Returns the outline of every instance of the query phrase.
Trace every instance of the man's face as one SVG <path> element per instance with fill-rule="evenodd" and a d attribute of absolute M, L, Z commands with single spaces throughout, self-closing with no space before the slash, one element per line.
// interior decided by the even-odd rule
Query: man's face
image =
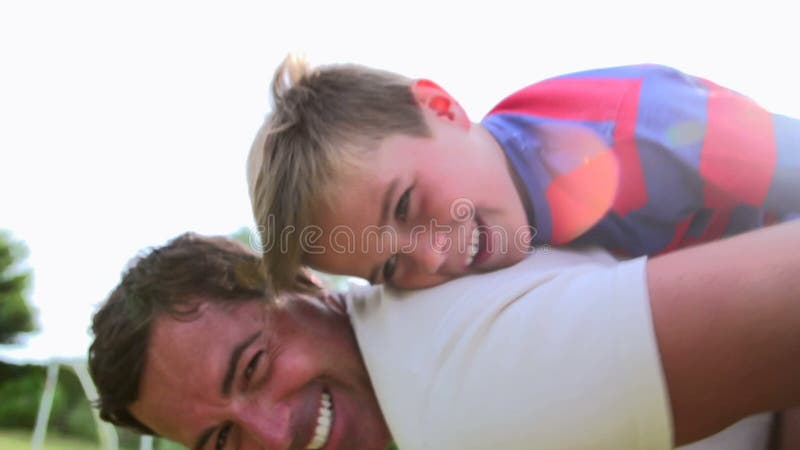
<path fill-rule="evenodd" d="M 519 261 L 528 253 L 531 233 L 522 201 L 501 148 L 486 130 L 479 126 L 463 127 L 433 115 L 428 121 L 433 134 L 430 138 L 397 135 L 386 138 L 376 150 L 366 152 L 364 159 L 348 178 L 335 183 L 334 201 L 318 210 L 315 222 L 323 232 L 317 244 L 306 249 L 306 260 L 309 265 L 326 272 L 359 276 L 375 284 L 387 283 L 397 287 L 414 288 L 431 286 L 472 273 L 498 269 Z"/>
<path fill-rule="evenodd" d="M 390 438 L 346 316 L 334 311 L 317 299 L 295 296 L 279 306 L 267 306 L 257 301 L 247 302 L 231 308 L 224 308 L 218 303 L 202 303 L 197 316 L 183 321 L 164 315 L 154 322 L 138 399 L 129 407 L 135 417 L 159 434 L 181 443 L 191 449 L 304 449 L 308 448 L 377 450 L 387 448 Z"/>

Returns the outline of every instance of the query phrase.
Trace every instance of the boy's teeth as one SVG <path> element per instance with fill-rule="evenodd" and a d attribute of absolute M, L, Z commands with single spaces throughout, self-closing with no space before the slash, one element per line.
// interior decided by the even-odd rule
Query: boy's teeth
<path fill-rule="evenodd" d="M 470 245 L 468 249 L 468 252 L 466 260 L 466 265 L 469 266 L 478 252 L 479 246 L 479 231 L 477 227 L 473 229 Z"/>
<path fill-rule="evenodd" d="M 320 407 L 318 411 L 317 424 L 311 441 L 306 448 L 306 450 L 318 450 L 324 446 L 328 439 L 333 418 L 332 402 L 328 393 L 323 392 Z"/>

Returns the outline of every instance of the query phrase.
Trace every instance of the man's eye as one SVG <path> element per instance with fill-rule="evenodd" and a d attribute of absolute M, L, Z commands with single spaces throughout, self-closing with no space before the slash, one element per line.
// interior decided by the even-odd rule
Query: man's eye
<path fill-rule="evenodd" d="M 255 372 L 258 366 L 259 362 L 265 352 L 262 350 L 257 353 L 251 360 L 248 364 L 243 373 L 245 380 L 250 380 Z"/>
<path fill-rule="evenodd" d="M 225 425 L 218 433 L 215 448 L 215 450 L 223 450 L 225 447 L 231 427 L 231 425 Z"/>
<path fill-rule="evenodd" d="M 383 267 L 383 279 L 384 283 L 391 281 L 395 271 L 396 266 L 397 256 L 393 254 L 386 262 Z"/>
<path fill-rule="evenodd" d="M 395 216 L 397 220 L 405 220 L 407 216 L 410 200 L 410 196 L 413 186 L 407 189 L 402 195 L 399 200 L 395 212 Z"/>

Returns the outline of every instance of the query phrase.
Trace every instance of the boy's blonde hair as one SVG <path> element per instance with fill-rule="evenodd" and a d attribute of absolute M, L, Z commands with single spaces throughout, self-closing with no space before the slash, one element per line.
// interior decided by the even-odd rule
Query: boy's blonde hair
<path fill-rule="evenodd" d="M 270 285 L 279 291 L 304 289 L 294 281 L 304 259 L 303 235 L 313 223 L 315 211 L 326 206 L 335 190 L 334 182 L 348 173 L 348 168 L 356 167 L 363 152 L 377 147 L 384 138 L 394 134 L 430 136 L 429 128 L 411 90 L 411 79 L 397 74 L 356 65 L 333 65 L 310 69 L 304 59 L 289 55 L 277 69 L 272 82 L 272 109 L 257 135 L 248 158 L 248 182 L 254 215 L 260 232 L 265 265 Z"/>

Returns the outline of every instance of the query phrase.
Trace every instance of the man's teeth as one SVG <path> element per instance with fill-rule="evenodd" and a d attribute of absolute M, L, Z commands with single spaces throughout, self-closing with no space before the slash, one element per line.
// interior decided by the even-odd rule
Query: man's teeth
<path fill-rule="evenodd" d="M 476 226 L 473 230 L 470 245 L 468 249 L 466 261 L 466 265 L 469 266 L 473 262 L 474 258 L 478 252 L 479 246 L 479 239 L 480 235 L 479 231 Z"/>
<path fill-rule="evenodd" d="M 308 450 L 317 450 L 323 447 L 326 443 L 328 439 L 333 418 L 333 411 L 330 396 L 328 393 L 322 392 L 321 404 L 318 412 L 317 425 L 314 431 L 313 438 L 306 448 Z"/>

